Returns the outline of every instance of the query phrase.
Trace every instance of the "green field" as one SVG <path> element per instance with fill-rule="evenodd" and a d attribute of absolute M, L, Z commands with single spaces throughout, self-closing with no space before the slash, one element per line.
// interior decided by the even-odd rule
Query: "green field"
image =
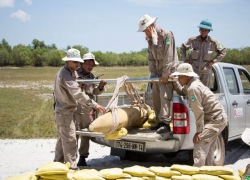
<path fill-rule="evenodd" d="M 0 68 L 0 125 L 0 139 L 19 139 L 42 138 L 56 138 L 53 114 L 53 84 L 55 76 L 61 67 L 57 68 L 53 67 L 42 67 L 40 68 L 32 67 L 14 68 L 9 67 L 5 68 Z M 92 73 L 96 75 L 105 74 L 100 78 L 105 79 L 113 79 L 126 75 L 131 78 L 140 77 L 148 77 L 148 67 L 95 67 Z M 136 83 L 136 87 L 138 91 L 144 91 L 146 86 L 145 83 Z M 114 92 L 115 83 L 111 83 L 106 86 L 108 92 Z"/>

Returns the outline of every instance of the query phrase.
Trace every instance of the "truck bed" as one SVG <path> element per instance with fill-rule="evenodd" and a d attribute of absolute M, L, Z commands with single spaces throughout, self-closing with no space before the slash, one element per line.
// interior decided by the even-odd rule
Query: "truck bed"
<path fill-rule="evenodd" d="M 119 139 L 128 140 L 138 140 L 157 141 L 161 141 L 163 139 L 163 135 L 157 134 L 155 130 L 145 129 L 141 128 L 139 129 L 135 129 L 129 130 L 127 135 Z M 103 133 L 93 132 L 90 131 L 86 128 L 80 131 L 76 131 L 76 134 L 80 136 L 98 137 L 103 137 L 104 139 L 104 135 Z M 172 138 L 172 133 L 171 136 L 169 139 Z"/>
<path fill-rule="evenodd" d="M 76 134 L 80 136 L 86 136 L 90 137 L 93 142 L 114 148 L 143 152 L 152 153 L 160 153 L 173 152 L 178 151 L 180 147 L 180 143 L 179 139 L 175 138 L 171 135 L 168 140 L 163 140 L 163 137 L 159 134 L 157 134 L 155 130 L 143 129 L 139 129 L 129 130 L 128 134 L 125 136 L 121 138 L 114 140 L 108 140 L 104 138 L 104 134 L 95 132 L 91 132 L 87 129 L 83 129 L 80 131 L 76 131 Z"/>

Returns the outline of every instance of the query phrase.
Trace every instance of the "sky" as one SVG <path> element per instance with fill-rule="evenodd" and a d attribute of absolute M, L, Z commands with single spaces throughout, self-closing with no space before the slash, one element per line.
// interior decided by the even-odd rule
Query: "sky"
<path fill-rule="evenodd" d="M 156 24 L 162 28 L 172 31 L 175 37 L 176 46 L 179 46 L 189 38 L 200 34 L 198 26 L 202 20 L 207 19 L 212 22 L 213 30 L 208 34 L 212 37 L 216 39 L 223 45 L 228 48 L 242 48 L 250 46 L 250 0 L 0 0 L 0 40 L 5 39 L 12 47 L 19 44 L 28 45 L 35 39 L 42 41 L 47 45 L 55 44 L 58 49 L 66 49 L 68 46 L 81 45 L 88 48 L 90 52 L 96 51 L 122 53 L 125 52 L 135 52 L 147 48 L 147 44 L 144 32 L 137 32 L 139 27 L 138 23 L 141 17 L 146 14 L 152 17 L 158 17 Z"/>

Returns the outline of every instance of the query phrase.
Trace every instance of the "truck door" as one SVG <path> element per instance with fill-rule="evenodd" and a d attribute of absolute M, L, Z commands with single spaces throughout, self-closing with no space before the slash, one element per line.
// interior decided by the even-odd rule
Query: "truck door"
<path fill-rule="evenodd" d="M 238 81 L 240 81 L 241 80 L 237 79 L 238 76 L 238 72 L 232 67 L 223 67 L 223 71 L 225 76 L 225 81 L 227 89 L 224 90 L 229 92 L 226 93 L 229 94 L 228 98 L 229 106 L 229 110 L 228 114 L 230 122 L 229 123 L 229 137 L 232 137 L 241 135 L 245 128 L 245 117 L 246 113 L 245 98 L 242 94 L 240 90 L 240 85 Z"/>
<path fill-rule="evenodd" d="M 221 93 L 221 88 L 219 83 L 218 82 L 222 81 L 218 78 L 220 78 L 218 74 L 214 68 L 212 69 L 211 82 L 210 89 L 215 95 L 223 107 L 226 113 L 228 114 L 228 104 L 224 93 Z"/>
<path fill-rule="evenodd" d="M 245 112 L 245 125 L 246 127 L 250 127 L 250 76 L 248 72 L 244 69 L 242 69 L 238 68 L 238 73 L 240 80 L 239 84 L 240 84 L 242 91 L 242 95 L 244 99 L 245 109 L 246 109 Z"/>

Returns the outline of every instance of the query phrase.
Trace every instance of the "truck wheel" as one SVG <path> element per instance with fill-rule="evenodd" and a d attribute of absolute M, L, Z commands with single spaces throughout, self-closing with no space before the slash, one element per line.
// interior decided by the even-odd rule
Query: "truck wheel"
<path fill-rule="evenodd" d="M 214 153 L 214 165 L 219 166 L 223 166 L 225 161 L 225 144 L 222 134 L 220 134 L 217 139 L 215 143 L 216 143 Z"/>
<path fill-rule="evenodd" d="M 222 134 L 220 134 L 217 139 L 215 143 L 214 158 L 214 162 L 212 163 L 216 166 L 223 166 L 225 161 L 225 144 Z M 189 165 L 193 165 L 194 161 L 193 160 L 193 150 L 189 150 L 189 154 L 188 163 Z"/>
<path fill-rule="evenodd" d="M 193 166 L 194 162 L 193 157 L 193 150 L 188 150 L 188 165 Z"/>
<path fill-rule="evenodd" d="M 146 153 L 137 152 L 131 151 L 126 151 L 126 153 L 123 159 L 122 160 L 136 161 L 139 162 L 146 162 L 149 155 Z"/>

